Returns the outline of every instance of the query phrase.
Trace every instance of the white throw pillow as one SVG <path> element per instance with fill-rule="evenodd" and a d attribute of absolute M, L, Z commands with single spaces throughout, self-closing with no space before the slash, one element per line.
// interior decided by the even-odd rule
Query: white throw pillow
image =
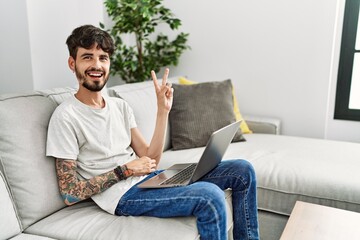
<path fill-rule="evenodd" d="M 152 80 L 138 83 L 132 83 L 114 86 L 107 89 L 110 97 L 119 97 L 125 100 L 130 105 L 133 110 L 137 124 L 138 128 L 144 137 L 147 142 L 150 143 L 153 133 L 155 126 L 157 110 L 157 102 L 156 95 L 154 87 Z M 169 125 L 168 127 L 165 139 L 165 143 L 164 150 L 171 148 L 169 129 Z M 179 77 L 173 77 L 168 79 L 168 82 L 174 83 L 177 82 Z M 159 76 L 159 84 L 161 84 L 161 79 Z"/>

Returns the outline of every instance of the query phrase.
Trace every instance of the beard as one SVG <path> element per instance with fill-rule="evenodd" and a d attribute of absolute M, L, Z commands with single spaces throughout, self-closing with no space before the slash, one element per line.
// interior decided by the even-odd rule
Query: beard
<path fill-rule="evenodd" d="M 84 74 L 79 71 L 78 70 L 75 65 L 75 70 L 76 76 L 79 81 L 83 87 L 84 87 L 90 91 L 94 92 L 98 92 L 102 90 L 106 84 L 109 78 L 109 74 L 108 74 L 104 71 L 100 69 L 93 68 L 86 70 Z M 87 72 L 90 71 L 95 71 L 102 72 L 103 74 L 104 80 L 102 81 L 92 81 L 87 79 Z"/>

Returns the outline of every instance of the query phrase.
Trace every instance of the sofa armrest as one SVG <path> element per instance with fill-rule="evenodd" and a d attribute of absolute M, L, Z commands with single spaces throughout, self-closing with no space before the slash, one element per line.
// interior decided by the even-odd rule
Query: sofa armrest
<path fill-rule="evenodd" d="M 243 116 L 250 129 L 255 133 L 275 134 L 279 135 L 280 133 L 280 127 L 281 123 L 280 119 L 275 118 L 271 117 L 262 117 L 247 115 Z"/>

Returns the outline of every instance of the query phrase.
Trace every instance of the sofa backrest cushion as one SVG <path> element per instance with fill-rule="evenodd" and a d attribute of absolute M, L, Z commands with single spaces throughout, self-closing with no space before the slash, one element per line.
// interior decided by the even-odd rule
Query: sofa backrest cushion
<path fill-rule="evenodd" d="M 144 82 L 127 84 L 119 85 L 108 88 L 109 96 L 119 97 L 125 100 L 132 107 L 138 127 L 147 142 L 150 143 L 153 133 L 155 126 L 157 110 L 157 100 L 155 91 L 153 81 L 146 81 Z M 165 143 L 164 150 L 168 150 L 171 146 L 169 124 L 168 126 L 165 138 Z M 173 77 L 168 79 L 168 81 L 173 83 L 177 81 L 177 77 Z M 159 80 L 159 84 L 161 84 L 161 80 Z"/>
<path fill-rule="evenodd" d="M 58 88 L 42 90 L 38 91 L 40 94 L 48 98 L 58 105 L 60 105 L 63 101 L 71 96 L 76 93 L 76 89 L 74 88 L 67 87 L 65 88 Z"/>
<path fill-rule="evenodd" d="M 0 96 L 0 154 L 2 158 L 3 168 L 10 189 L 22 224 L 23 229 L 42 218 L 64 207 L 64 204 L 59 193 L 55 170 L 54 160 L 45 156 L 47 129 L 49 120 L 53 112 L 57 105 L 49 99 L 38 94 L 34 93 L 30 94 L 6 95 Z"/>
<path fill-rule="evenodd" d="M 21 229 L 17 218 L 15 208 L 12 201 L 11 195 L 4 176 L 2 172 L 0 170 L 0 226 L 0 239 L 7 239 L 12 237 L 20 233 Z"/>

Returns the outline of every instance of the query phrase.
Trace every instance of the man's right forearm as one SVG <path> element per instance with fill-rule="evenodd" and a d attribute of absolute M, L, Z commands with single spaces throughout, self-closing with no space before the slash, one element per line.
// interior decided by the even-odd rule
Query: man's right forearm
<path fill-rule="evenodd" d="M 165 137 L 168 120 L 168 112 L 160 111 L 158 111 L 154 133 L 147 152 L 147 156 L 152 158 L 156 160 L 158 166 L 163 150 L 165 141 Z"/>
<path fill-rule="evenodd" d="M 104 191 L 112 186 L 118 182 L 125 179 L 130 176 L 131 176 L 131 172 L 127 172 L 123 171 L 124 167 L 118 167 L 118 168 L 100 175 L 94 177 L 90 179 L 78 180 L 76 172 L 76 160 L 56 159 L 56 168 L 58 179 L 59 189 L 64 201 L 67 205 L 71 205 L 82 200 L 87 199 L 96 194 Z"/>

